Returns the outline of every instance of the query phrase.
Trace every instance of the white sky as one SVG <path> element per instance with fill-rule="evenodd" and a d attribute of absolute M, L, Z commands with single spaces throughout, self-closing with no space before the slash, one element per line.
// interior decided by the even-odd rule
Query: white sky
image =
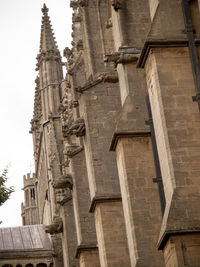
<path fill-rule="evenodd" d="M 11 166 L 8 173 L 9 181 L 8 185 L 13 185 L 16 191 L 12 196 L 0 209 L 0 218 L 3 222 L 0 227 L 21 225 L 21 203 L 23 200 L 23 192 L 21 189 L 23 186 L 23 175 L 30 171 L 34 171 L 33 164 L 33 160 L 32 137 L 29 133 L 30 127 L 30 120 L 32 119 L 35 84 L 34 81 L 37 73 L 35 72 L 36 58 L 39 50 L 41 19 L 42 15 L 41 9 L 43 5 L 44 1 L 49 9 L 49 13 L 58 45 L 62 56 L 64 47 L 70 46 L 71 40 L 71 9 L 69 8 L 70 0 L 0 0 L 0 91 L 0 119 L 1 123 L 0 138 L 0 173 L 10 162 Z"/>

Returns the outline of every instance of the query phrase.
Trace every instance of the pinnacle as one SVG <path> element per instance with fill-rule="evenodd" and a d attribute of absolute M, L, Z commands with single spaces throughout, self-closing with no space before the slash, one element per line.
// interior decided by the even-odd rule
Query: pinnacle
<path fill-rule="evenodd" d="M 51 50 L 52 51 L 58 51 L 57 45 L 55 39 L 53 31 L 51 24 L 50 18 L 48 15 L 48 9 L 46 5 L 47 4 L 44 4 L 42 10 L 43 15 L 42 18 L 41 32 L 40 43 L 40 53 L 42 52 L 46 52 Z"/>

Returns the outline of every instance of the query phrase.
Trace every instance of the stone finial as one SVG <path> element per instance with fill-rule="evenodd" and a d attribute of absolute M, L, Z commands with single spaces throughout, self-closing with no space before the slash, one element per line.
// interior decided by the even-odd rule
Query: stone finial
<path fill-rule="evenodd" d="M 48 13 L 49 9 L 47 7 L 45 3 L 43 4 L 43 8 L 41 9 L 43 13 L 44 15 L 44 13 Z"/>
<path fill-rule="evenodd" d="M 41 32 L 40 41 L 40 52 L 39 57 L 40 57 L 42 53 L 49 52 L 49 51 L 59 54 L 58 48 L 57 45 L 52 28 L 50 19 L 48 15 L 48 9 L 44 3 L 42 10 L 43 15 L 42 18 Z"/>

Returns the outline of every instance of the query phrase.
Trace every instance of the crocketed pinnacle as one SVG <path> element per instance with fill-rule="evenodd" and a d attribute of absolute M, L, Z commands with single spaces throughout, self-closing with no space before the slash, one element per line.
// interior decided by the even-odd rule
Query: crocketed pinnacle
<path fill-rule="evenodd" d="M 48 15 L 48 9 L 44 3 L 42 10 L 43 14 L 42 21 L 41 31 L 40 44 L 40 54 L 41 52 L 54 51 L 58 51 L 58 47 L 57 46 L 54 35 L 51 25 L 51 23 L 50 19 Z"/>

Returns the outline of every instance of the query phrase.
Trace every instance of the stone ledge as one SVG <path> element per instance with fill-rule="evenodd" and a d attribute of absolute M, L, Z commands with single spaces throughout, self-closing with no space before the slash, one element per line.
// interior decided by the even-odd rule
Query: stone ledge
<path fill-rule="evenodd" d="M 33 258 L 52 258 L 54 253 L 52 250 L 35 249 L 32 249 L 28 250 L 8 250 L 0 251 L 0 259 L 10 259 Z"/>
<path fill-rule="evenodd" d="M 76 250 L 75 258 L 79 258 L 81 253 L 84 251 L 97 250 L 98 250 L 98 248 L 97 244 L 82 244 L 78 246 Z"/>
<path fill-rule="evenodd" d="M 108 150 L 113 151 L 115 151 L 118 141 L 121 138 L 128 138 L 143 137 L 147 137 L 151 136 L 151 135 L 150 131 L 145 131 L 147 132 L 115 132 L 113 135 L 111 142 L 110 149 Z"/>
<path fill-rule="evenodd" d="M 113 195 L 115 194 L 108 196 L 99 196 L 93 197 L 89 210 L 90 213 L 94 213 L 96 206 L 98 203 L 111 202 L 117 202 L 122 201 L 121 195 Z"/>
<path fill-rule="evenodd" d="M 175 235 L 187 235 L 191 234 L 200 233 L 200 227 L 199 225 L 199 229 L 188 229 L 182 230 L 184 229 L 178 230 L 166 231 L 162 237 L 159 241 L 157 246 L 158 250 L 163 250 L 167 242 L 170 237 L 170 236 Z"/>
<path fill-rule="evenodd" d="M 157 40 L 150 39 L 152 40 L 147 40 L 144 45 L 140 56 L 137 64 L 137 68 L 144 68 L 148 55 L 152 47 L 153 48 L 161 48 L 168 47 L 166 48 L 173 47 L 187 47 L 188 45 L 188 41 L 187 39 L 177 40 L 171 40 L 155 39 Z M 197 40 L 196 38 L 195 43 L 196 45 L 200 45 L 200 41 L 199 39 Z"/>

